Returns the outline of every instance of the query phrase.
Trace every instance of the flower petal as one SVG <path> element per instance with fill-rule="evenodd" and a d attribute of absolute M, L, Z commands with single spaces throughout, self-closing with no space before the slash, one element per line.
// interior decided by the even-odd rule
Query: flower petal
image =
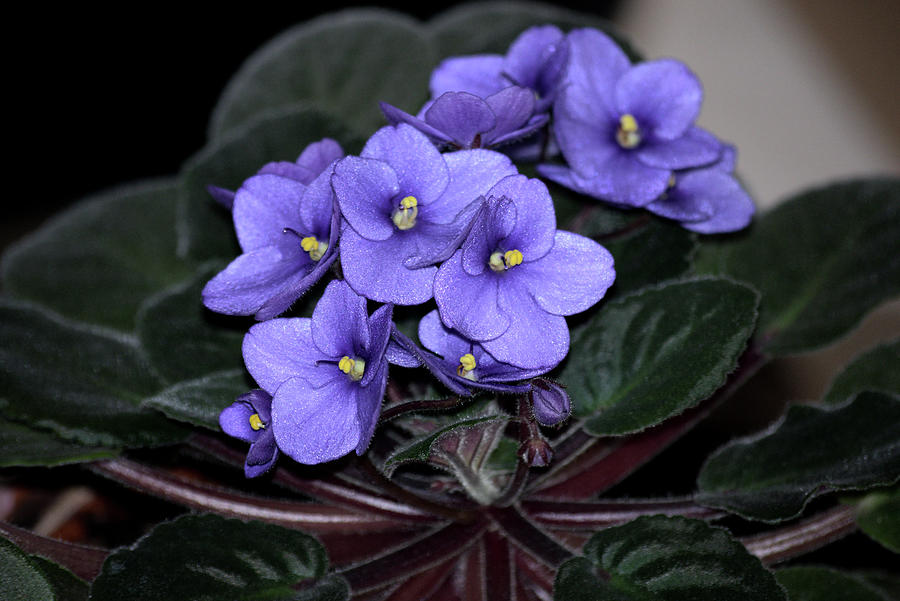
<path fill-rule="evenodd" d="M 399 195 L 416 197 L 421 207 L 437 200 L 446 189 L 449 177 L 446 164 L 440 153 L 425 135 L 409 125 L 403 123 L 395 127 L 391 126 L 383 127 L 370 137 L 362 151 L 361 157 L 380 160 L 390 165 L 396 175 L 399 186 Z"/>
<path fill-rule="evenodd" d="M 205 188 L 212 198 L 219 204 L 230 211 L 233 209 L 234 200 L 235 196 L 235 192 L 227 189 L 212 185 L 209 185 Z"/>
<path fill-rule="evenodd" d="M 501 335 L 510 327 L 509 318 L 500 310 L 498 302 L 498 277 L 492 272 L 486 271 L 480 275 L 470 275 L 464 271 L 461 262 L 463 253 L 457 252 L 439 268 L 434 282 L 435 298 L 442 321 L 468 338 L 476 341 L 494 338 Z"/>
<path fill-rule="evenodd" d="M 621 151 L 615 140 L 616 120 L 596 99 L 589 87 L 572 84 L 561 91 L 554 106 L 554 118 L 553 131 L 561 152 L 570 166 L 581 174 L 592 175 L 606 162 Z"/>
<path fill-rule="evenodd" d="M 321 353 L 313 343 L 311 328 L 311 320 L 307 318 L 279 318 L 255 324 L 244 337 L 242 351 L 246 367 L 257 383 L 272 395 L 284 381 L 299 375 L 315 385 L 320 386 L 339 376 L 343 379 L 348 379 L 331 363 L 316 363 L 323 361 L 333 361 L 337 359 Z"/>
<path fill-rule="evenodd" d="M 703 97 L 701 84 L 695 75 L 682 62 L 671 59 L 662 59 L 637 64 L 620 78 L 615 87 L 616 107 L 619 115 L 632 114 L 636 119 L 640 128 L 644 129 L 655 138 L 670 140 L 682 136 L 698 116 Z"/>
<path fill-rule="evenodd" d="M 324 354 L 334 358 L 346 356 L 354 357 L 360 355 L 369 345 L 369 330 L 366 307 L 366 299 L 358 294 L 344 281 L 335 280 L 330 282 L 313 311 L 311 326 L 312 339 L 317 348 Z"/>
<path fill-rule="evenodd" d="M 503 72 L 517 85 L 533 89 L 543 97 L 552 92 L 562 75 L 564 60 L 567 54 L 564 33 L 555 25 L 532 26 L 518 36 L 510 46 L 503 64 Z"/>
<path fill-rule="evenodd" d="M 430 91 L 433 99 L 447 92 L 459 91 L 467 92 L 484 98 L 508 86 L 509 82 L 501 74 L 504 58 L 500 55 L 476 55 L 470 56 L 449 58 L 441 62 L 432 73 L 430 80 Z"/>
<path fill-rule="evenodd" d="M 275 175 L 268 174 L 254 176 L 246 180 L 236 193 L 233 208 L 235 228 L 240 245 L 245 252 L 278 243 L 284 239 L 283 231 L 285 227 L 297 228 L 300 224 L 299 215 L 300 201 L 307 186 L 293 180 Z"/>
<path fill-rule="evenodd" d="M 338 142 L 329 138 L 324 138 L 321 140 L 308 145 L 302 152 L 296 161 L 297 166 L 303 168 L 310 174 L 309 180 L 303 183 L 307 183 L 316 177 L 332 163 L 337 160 L 344 157 L 345 153 Z"/>
<path fill-rule="evenodd" d="M 534 91 L 516 86 L 512 86 L 484 99 L 496 118 L 495 126 L 483 136 L 485 146 L 505 141 L 512 138 L 512 134 L 518 132 L 518 136 L 524 136 L 542 126 L 545 121 L 536 121 L 525 128 L 534 112 L 535 108 Z"/>
<path fill-rule="evenodd" d="M 681 224 L 687 229 L 704 234 L 712 234 L 736 231 L 748 226 L 755 212 L 754 202 L 733 176 L 717 168 L 711 168 L 688 172 L 681 176 L 676 186 L 677 196 L 700 197 L 712 207 L 712 216 L 707 220 Z"/>
<path fill-rule="evenodd" d="M 432 139 L 432 141 L 438 144 L 449 144 L 453 142 L 448 135 L 426 123 L 425 121 L 385 102 L 379 102 L 381 109 L 388 122 L 395 126 L 401 123 L 406 123 L 417 129 Z"/>
<path fill-rule="evenodd" d="M 482 98 L 466 92 L 448 92 L 435 99 L 424 115 L 425 122 L 436 129 L 444 133 L 462 148 L 472 148 L 475 137 L 489 131 L 495 127 L 496 123 L 495 115 L 488 103 Z"/>
<path fill-rule="evenodd" d="M 336 164 L 331 181 L 342 215 L 347 222 L 359 235 L 371 240 L 385 240 L 393 235 L 395 228 L 391 219 L 393 199 L 399 194 L 400 188 L 396 174 L 391 166 L 382 161 L 351 156 L 343 159 Z"/>
<path fill-rule="evenodd" d="M 254 478 L 259 476 L 270 470 L 275 464 L 279 455 L 274 436 L 271 429 L 266 429 L 256 442 L 252 444 L 248 452 L 245 462 L 245 476 L 248 478 Z"/>
<path fill-rule="evenodd" d="M 390 339 L 392 328 L 392 317 L 393 305 L 387 304 L 378 308 L 368 319 L 369 343 L 365 349 L 366 353 L 367 369 L 360 383 L 361 387 L 366 387 L 374 380 L 377 371 L 374 367 L 384 364 L 386 350 Z"/>
<path fill-rule="evenodd" d="M 462 265 L 466 273 L 474 276 L 483 273 L 489 264 L 490 255 L 498 248 L 500 241 L 505 239 L 514 229 L 517 218 L 517 211 L 515 202 L 511 198 L 502 197 L 498 198 L 494 197 L 483 203 L 474 219 L 468 236 L 462 245 Z"/>
<path fill-rule="evenodd" d="M 250 416 L 256 412 L 252 405 L 248 402 L 238 400 L 227 407 L 219 414 L 219 423 L 222 430 L 230 436 L 246 442 L 253 443 L 260 437 L 260 431 L 253 430 L 249 422 Z"/>
<path fill-rule="evenodd" d="M 714 136 L 696 126 L 688 129 L 684 135 L 673 140 L 650 140 L 646 145 L 642 146 L 635 151 L 640 161 L 648 166 L 667 169 L 681 169 L 706 165 L 713 163 L 722 156 L 723 146 Z"/>
<path fill-rule="evenodd" d="M 587 101 L 598 107 L 598 114 L 617 117 L 613 92 L 617 82 L 630 68 L 630 61 L 620 47 L 608 36 L 594 29 L 578 29 L 570 32 L 567 37 L 569 49 L 569 60 L 564 83 L 569 90 L 578 90 L 576 98 L 580 101 Z"/>
<path fill-rule="evenodd" d="M 308 185 L 301 200 L 300 211 L 300 220 L 304 228 L 303 235 L 315 235 L 320 241 L 328 240 L 331 228 L 332 214 L 336 208 L 336 201 L 331 182 L 334 165 L 329 165 Z"/>
<path fill-rule="evenodd" d="M 449 153 L 444 155 L 451 179 L 442 196 L 439 205 L 427 208 L 427 219 L 433 223 L 448 223 L 457 218 L 458 214 L 474 200 L 484 195 L 499 181 L 507 176 L 516 174 L 517 170 L 508 157 L 495 151 L 480 149 L 474 149 Z"/>
<path fill-rule="evenodd" d="M 361 434 L 357 410 L 357 394 L 360 388 L 344 377 L 320 389 L 312 386 L 302 378 L 291 378 L 279 387 L 273 399 L 273 431 L 278 447 L 286 454 L 299 463 L 312 465 L 326 462 L 343 456 L 356 448 L 360 441 Z"/>
<path fill-rule="evenodd" d="M 632 153 L 620 152 L 613 156 L 598 168 L 596 173 L 589 177 L 583 177 L 578 173 L 573 174 L 573 178 L 579 186 L 579 191 L 601 199 L 629 206 L 641 207 L 658 198 L 667 188 L 671 171 L 647 166 L 640 162 Z"/>
<path fill-rule="evenodd" d="M 374 365 L 370 376 L 359 383 L 363 386 L 356 391 L 357 415 L 357 420 L 360 430 L 356 451 L 357 455 L 361 455 L 368 447 L 375 430 L 380 413 L 386 387 L 388 367 L 386 362 L 382 360 Z M 364 380 L 368 380 L 367 384 L 363 384 Z"/>
<path fill-rule="evenodd" d="M 515 204 L 517 216 L 514 227 L 502 243 L 505 250 L 519 249 L 523 254 L 525 262 L 536 260 L 545 255 L 553 245 L 553 239 L 556 228 L 555 213 L 553 203 L 546 185 L 538 179 L 519 175 L 505 177 L 488 191 L 488 197 L 512 199 Z"/>
<path fill-rule="evenodd" d="M 512 272 L 528 290 L 542 309 L 555 315 L 570 315 L 586 310 L 600 300 L 614 281 L 613 257 L 604 247 L 590 239 L 570 232 L 559 230 L 555 233 L 553 249 L 541 259 L 532 263 L 524 264 L 520 274 Z"/>

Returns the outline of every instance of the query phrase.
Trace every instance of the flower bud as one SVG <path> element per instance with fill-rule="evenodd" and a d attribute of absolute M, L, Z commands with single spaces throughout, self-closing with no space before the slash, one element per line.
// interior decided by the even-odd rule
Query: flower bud
<path fill-rule="evenodd" d="M 532 381 L 532 387 L 528 394 L 533 410 L 535 419 L 543 426 L 554 426 L 567 419 L 571 412 L 571 404 L 570 399 L 563 386 L 551 380 L 542 378 L 537 378 Z"/>
<path fill-rule="evenodd" d="M 548 442 L 542 438 L 530 438 L 520 445 L 518 452 L 520 458 L 530 467 L 543 467 L 549 465 L 553 457 L 553 451 Z"/>

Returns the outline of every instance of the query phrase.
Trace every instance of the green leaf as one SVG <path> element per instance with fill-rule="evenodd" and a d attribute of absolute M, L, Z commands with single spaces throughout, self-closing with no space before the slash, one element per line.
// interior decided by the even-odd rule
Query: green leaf
<path fill-rule="evenodd" d="M 237 396 L 255 387 L 248 379 L 243 369 L 213 372 L 197 379 L 180 382 L 145 400 L 143 405 L 161 411 L 170 418 L 219 431 L 218 417 L 220 412 L 234 401 Z"/>
<path fill-rule="evenodd" d="M 59 601 L 87 601 L 89 592 L 89 584 L 61 565 L 37 555 L 30 555 L 29 559 L 41 572 L 54 591 Z"/>
<path fill-rule="evenodd" d="M 864 390 L 880 391 L 900 396 L 900 339 L 877 347 L 859 356 L 836 377 L 825 396 L 824 402 L 832 404 L 843 402 Z"/>
<path fill-rule="evenodd" d="M 641 430 L 680 413 L 709 396 L 724 383 L 727 374 L 735 368 L 739 356 L 753 330 L 756 314 L 757 294 L 747 286 L 724 280 L 703 279 L 667 283 L 655 288 L 648 288 L 607 304 L 586 324 L 573 333 L 570 354 L 559 379 L 567 385 L 576 415 L 587 418 L 586 429 L 596 435 L 620 435 Z"/>
<path fill-rule="evenodd" d="M 7 601 L 54 601 L 57 597 L 51 585 L 43 573 L 33 561 L 15 545 L 0 536 L 0 599 Z"/>
<path fill-rule="evenodd" d="M 673 223 L 650 218 L 645 224 L 602 243 L 613 255 L 616 274 L 613 291 L 619 294 L 680 276 L 686 273 L 691 267 L 691 259 L 696 247 L 696 235 Z"/>
<path fill-rule="evenodd" d="M 855 572 L 854 576 L 858 578 L 867 584 L 872 588 L 878 590 L 886 599 L 895 601 L 900 600 L 900 578 L 895 574 L 877 571 L 865 571 L 863 572 Z"/>
<path fill-rule="evenodd" d="M 175 211 L 178 189 L 174 181 L 161 180 L 121 188 L 86 200 L 53 219 L 34 234 L 13 247 L 5 256 L 2 267 L 4 289 L 11 295 L 41 304 L 68 317 L 128 331 L 134 327 L 134 317 L 140 303 L 151 294 L 185 278 L 191 273 L 191 268 L 176 256 Z"/>
<path fill-rule="evenodd" d="M 199 378 L 211 373 L 226 370 L 242 370 L 241 340 L 252 323 L 249 319 L 236 318 L 217 314 L 205 308 L 202 303 L 201 290 L 206 283 L 219 269 L 207 269 L 200 270 L 193 279 L 168 289 L 150 299 L 142 306 L 137 319 L 137 336 L 150 361 L 159 374 L 170 383 Z"/>
<path fill-rule="evenodd" d="M 830 568 L 817 566 L 797 566 L 777 570 L 776 579 L 786 590 L 791 601 L 890 601 L 887 597 L 857 578 Z"/>
<path fill-rule="evenodd" d="M 773 576 L 762 564 L 724 530 L 710 526 L 704 522 L 680 517 L 651 516 L 642 517 L 623 525 L 605 529 L 593 535 L 584 548 L 584 557 L 576 557 L 564 563 L 558 571 L 554 586 L 554 599 L 560 601 L 786 601 L 786 597 Z"/>
<path fill-rule="evenodd" d="M 527 28 L 536 25 L 553 24 L 565 30 L 581 27 L 596 27 L 610 34 L 634 61 L 639 55 L 623 37 L 612 30 L 609 23 L 590 14 L 572 11 L 552 5 L 534 2 L 479 2 L 461 5 L 438 16 L 430 23 L 430 29 L 434 33 L 440 55 L 445 57 L 471 54 L 494 53 L 505 54 L 510 43 Z"/>
<path fill-rule="evenodd" d="M 762 293 L 760 316 L 760 337 L 765 351 L 775 356 L 803 352 L 828 344 L 854 327 L 869 310 L 900 293 L 900 179 L 872 179 L 845 182 L 803 193 L 783 203 L 763 216 L 747 234 L 731 237 L 724 243 L 704 245 L 698 259 L 698 269 L 707 273 L 725 274 L 751 284 Z"/>
<path fill-rule="evenodd" d="M 50 432 L 33 429 L 23 424 L 16 423 L 0 417 L 0 467 L 23 466 L 52 466 L 73 463 L 94 461 L 115 456 L 117 452 L 112 449 L 84 446 L 63 440 Z"/>
<path fill-rule="evenodd" d="M 216 138 L 267 110 L 304 101 L 328 110 L 361 132 L 372 132 L 386 123 L 377 103 L 383 101 L 415 113 L 427 98 L 428 78 L 437 58 L 430 40 L 417 22 L 403 15 L 375 9 L 356 9 L 324 16 L 291 28 L 269 42 L 249 58 L 228 84 L 213 113 L 209 130 L 210 138 Z"/>
<path fill-rule="evenodd" d="M 179 199 L 179 255 L 203 261 L 214 259 L 233 260 L 240 252 L 234 232 L 230 212 L 216 203 L 205 190 L 210 184 L 236 191 L 244 180 L 253 175 L 267 162 L 279 160 L 294 161 L 308 144 L 326 137 L 336 139 L 347 152 L 352 152 L 360 142 L 343 125 L 322 111 L 307 107 L 290 106 L 262 114 L 212 142 L 184 165 L 182 172 L 182 193 Z"/>
<path fill-rule="evenodd" d="M 869 493 L 857 505 L 856 521 L 862 531 L 888 549 L 896 553 L 900 553 L 900 488 L 896 487 L 894 489 Z"/>
<path fill-rule="evenodd" d="M 119 550 L 109 556 L 91 589 L 91 601 L 133 601 L 232 600 L 294 599 L 297 595 L 296 586 L 302 582 L 321 579 L 327 571 L 328 561 L 324 549 L 315 539 L 303 533 L 257 522 L 247 522 L 210 515 L 187 515 L 170 522 L 161 524 L 131 547 Z M 333 598 L 326 589 L 319 595 L 300 598 L 321 600 Z"/>
<path fill-rule="evenodd" d="M 710 506 L 726 509 L 750 519 L 774 522 L 797 517 L 812 496 L 836 490 L 860 490 L 893 483 L 900 479 L 900 398 L 878 393 L 864 392 L 845 405 L 826 409 L 802 405 L 792 406 L 783 420 L 761 434 L 725 445 L 708 459 L 699 476 L 697 501 Z"/>
<path fill-rule="evenodd" d="M 0 410 L 5 416 L 41 429 L 49 429 L 65 439 L 92 446 L 127 447 L 165 444 L 181 440 L 187 432 L 156 412 L 142 409 L 141 401 L 159 390 L 161 384 L 132 337 L 72 321 L 49 313 L 40 308 L 3 301 L 0 306 Z"/>

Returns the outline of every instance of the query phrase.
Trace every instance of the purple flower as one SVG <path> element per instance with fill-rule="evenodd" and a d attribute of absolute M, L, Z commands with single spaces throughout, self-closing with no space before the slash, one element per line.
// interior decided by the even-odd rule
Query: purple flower
<path fill-rule="evenodd" d="M 258 171 L 256 175 L 268 173 L 290 178 L 303 184 L 308 185 L 333 162 L 343 157 L 344 153 L 339 144 L 334 140 L 327 137 L 317 142 L 308 145 L 294 163 L 285 161 L 271 162 L 265 165 Z M 207 190 L 216 202 L 231 210 L 233 206 L 235 195 L 233 191 L 213 185 L 208 185 Z"/>
<path fill-rule="evenodd" d="M 549 117 L 545 114 L 535 115 L 535 99 L 532 91 L 512 85 L 484 98 L 465 92 L 447 92 L 427 104 L 420 112 L 419 117 L 415 117 L 389 104 L 381 103 L 381 109 L 391 124 L 408 123 L 425 134 L 439 146 L 448 146 L 458 149 L 491 148 L 529 136 L 545 124 Z"/>
<path fill-rule="evenodd" d="M 543 378 L 537 378 L 532 381 L 528 399 L 532 406 L 535 419 L 543 426 L 555 426 L 568 418 L 571 412 L 571 401 L 563 386 L 551 380 Z"/>
<path fill-rule="evenodd" d="M 568 167 L 546 165 L 538 169 L 542 175 L 580 192 L 621 205 L 646 206 L 665 192 L 674 171 L 708 165 L 719 159 L 723 147 L 712 135 L 693 125 L 702 101 L 702 90 L 699 81 L 687 67 L 678 61 L 667 59 L 648 62 L 632 66 L 623 51 L 608 37 L 596 30 L 582 29 L 569 33 L 569 63 L 565 83 L 554 105 L 554 133 Z"/>
<path fill-rule="evenodd" d="M 500 179 L 517 171 L 506 156 L 487 150 L 467 150 L 441 155 L 424 134 L 405 124 L 394 127 L 384 127 L 371 137 L 359 157 L 346 157 L 335 166 L 332 184 L 345 222 L 341 234 L 341 264 L 346 281 L 359 293 L 376 301 L 408 305 L 423 303 L 432 297 L 435 264 L 447 258 L 460 244 L 479 205 L 478 198 Z"/>
<path fill-rule="evenodd" d="M 335 260 L 339 218 L 330 182 L 333 168 L 328 167 L 307 186 L 291 178 L 271 173 L 256 175 L 245 181 L 236 194 L 233 212 L 235 227 L 243 253 L 207 284 L 202 293 L 204 305 L 215 311 L 233 315 L 254 315 L 259 320 L 270 319 L 285 311 L 320 278 Z M 286 172 L 298 166 L 292 165 Z"/>
<path fill-rule="evenodd" d="M 328 285 L 311 318 L 283 318 L 257 324 L 250 329 L 243 342 L 243 356 L 248 370 L 261 387 L 272 394 L 272 430 L 279 449 L 297 461 L 306 464 L 318 464 L 338 458 L 354 450 L 361 455 L 368 446 L 378 419 L 387 379 L 387 364 L 385 353 L 391 330 L 391 305 L 383 305 L 369 317 L 366 311 L 366 300 L 352 291 L 344 281 L 333 281 Z"/>
<path fill-rule="evenodd" d="M 569 335 L 564 316 L 584 311 L 602 298 L 615 276 L 612 257 L 602 246 L 582 236 L 556 229 L 553 205 L 545 185 L 538 180 L 518 175 L 504 178 L 487 193 L 487 203 L 477 217 L 461 249 L 441 266 L 435 279 L 435 297 L 443 323 L 467 338 L 478 342 L 495 360 L 524 369 L 548 369 L 559 363 L 568 352 Z"/>
<path fill-rule="evenodd" d="M 567 59 L 568 52 L 565 36 L 557 27 L 550 25 L 528 28 L 514 40 L 505 56 L 489 54 L 449 58 L 442 62 L 431 75 L 430 85 L 432 98 L 436 98 L 447 92 L 468 92 L 485 99 L 510 85 L 531 89 L 536 99 L 535 112 L 546 112 L 552 103 L 559 87 Z"/>
<path fill-rule="evenodd" d="M 274 466 L 279 454 L 271 424 L 271 414 L 272 396 L 265 391 L 256 389 L 239 396 L 235 402 L 220 413 L 219 422 L 222 429 L 226 434 L 251 444 L 244 466 L 246 478 L 253 478 L 263 474 Z"/>

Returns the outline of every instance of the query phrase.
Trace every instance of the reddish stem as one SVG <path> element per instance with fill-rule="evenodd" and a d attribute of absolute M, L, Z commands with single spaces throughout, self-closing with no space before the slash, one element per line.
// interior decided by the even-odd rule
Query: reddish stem
<path fill-rule="evenodd" d="M 520 549 L 528 553 L 548 566 L 555 568 L 568 559 L 572 557 L 573 553 L 564 547 L 551 535 L 537 527 L 533 522 L 523 515 L 516 506 L 502 508 L 494 507 L 486 508 L 487 513 L 492 521 L 508 539 Z"/>
<path fill-rule="evenodd" d="M 689 499 L 674 499 L 582 502 L 534 501 L 522 502 L 522 508 L 525 513 L 548 528 L 592 531 L 626 522 L 643 515 L 664 514 L 711 520 L 725 516 L 725 512 L 700 506 Z"/>
<path fill-rule="evenodd" d="M 68 569 L 77 576 L 90 582 L 100 573 L 103 563 L 110 552 L 104 549 L 67 542 L 45 537 L 5 522 L 0 521 L 0 532 L 27 553 L 41 556 L 52 560 Z"/>
<path fill-rule="evenodd" d="M 741 539 L 743 544 L 766 565 L 776 564 L 820 548 L 853 532 L 857 528 L 854 508 L 849 506 L 838 506 L 795 524 L 773 531 Z"/>

